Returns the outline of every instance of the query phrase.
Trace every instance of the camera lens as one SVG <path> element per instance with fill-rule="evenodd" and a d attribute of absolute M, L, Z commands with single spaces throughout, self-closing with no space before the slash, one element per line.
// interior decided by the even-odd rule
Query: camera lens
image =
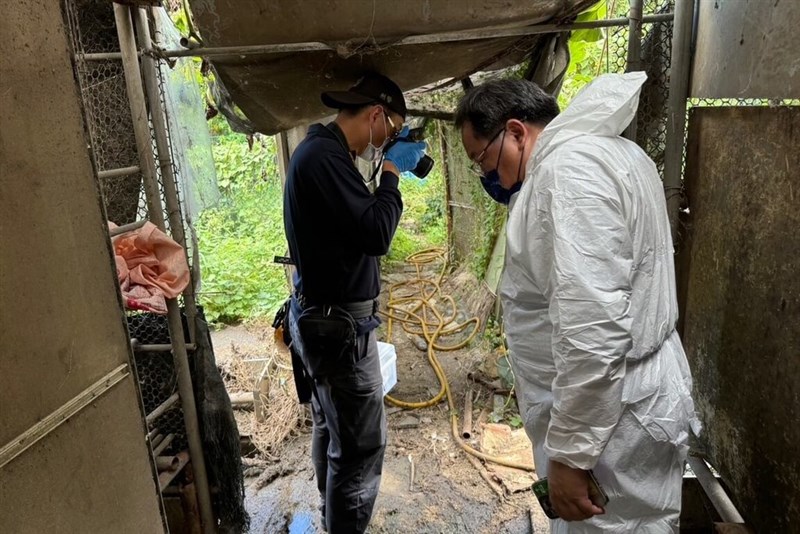
<path fill-rule="evenodd" d="M 425 178 L 430 172 L 434 166 L 435 162 L 431 157 L 427 155 L 423 155 L 417 165 L 412 171 L 413 174 L 420 178 Z"/>

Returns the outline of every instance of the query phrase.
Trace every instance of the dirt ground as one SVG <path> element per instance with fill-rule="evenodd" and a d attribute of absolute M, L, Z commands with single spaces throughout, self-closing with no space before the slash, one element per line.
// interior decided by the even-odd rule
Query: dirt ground
<path fill-rule="evenodd" d="M 501 497 L 490 487 L 451 436 L 449 411 L 445 400 L 438 405 L 420 410 L 403 410 L 387 405 L 388 442 L 380 491 L 369 533 L 549 533 L 549 523 L 529 491 L 507 492 Z M 279 446 L 270 461 L 246 460 L 246 465 L 257 465 L 246 470 L 246 501 L 252 519 L 251 532 L 270 534 L 286 532 L 293 534 L 321 532 L 317 508 L 319 499 L 310 458 L 310 429 L 306 426 Z M 492 408 L 493 394 L 488 388 L 476 385 L 467 378 L 467 373 L 478 369 L 492 351 L 481 335 L 469 345 L 457 351 L 436 352 L 448 379 L 458 410 L 462 409 L 466 391 L 471 384 L 479 393 L 474 406 L 475 436 L 471 443 L 476 446 L 480 439 L 479 414 L 483 413 L 483 422 Z M 419 341 L 395 326 L 391 342 L 396 346 L 398 382 L 390 395 L 405 400 L 416 401 L 428 399 L 438 392 L 439 384 L 423 350 L 418 349 Z M 223 363 L 230 358 L 257 358 L 270 350 L 272 335 L 264 332 L 268 325 L 228 327 L 212 334 L 218 363 Z M 443 292 L 450 291 L 461 307 L 474 300 L 478 283 L 463 274 L 442 285 Z M 402 279 L 402 272 L 386 276 L 384 287 Z M 386 324 L 378 332 L 379 340 L 386 341 Z M 466 318 L 471 310 L 460 310 L 460 317 Z M 516 407 L 512 397 L 508 405 Z M 414 476 L 411 484 L 412 462 Z"/>

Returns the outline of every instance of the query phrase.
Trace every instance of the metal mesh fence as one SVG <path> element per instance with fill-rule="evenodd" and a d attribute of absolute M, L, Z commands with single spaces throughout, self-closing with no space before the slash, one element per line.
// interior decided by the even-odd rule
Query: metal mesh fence
<path fill-rule="evenodd" d="M 67 3 L 77 72 L 95 159 L 99 172 L 138 165 L 138 160 L 132 120 L 126 90 L 123 67 L 119 60 L 83 61 L 82 53 L 118 52 L 119 48 L 112 4 L 98 0 L 73 0 Z M 108 218 L 118 224 L 134 222 L 137 217 L 137 208 L 141 185 L 141 174 L 137 174 L 99 180 Z"/>
<path fill-rule="evenodd" d="M 83 101 L 94 155 L 98 172 L 139 165 L 133 124 L 122 62 L 117 59 L 86 61 L 82 54 L 119 52 L 119 45 L 112 3 L 102 0 L 68 0 L 67 9 L 78 80 Z M 177 391 L 177 376 L 171 352 L 136 352 L 135 362 L 145 412 L 150 413 Z M 119 225 L 149 218 L 141 173 L 99 180 L 108 219 Z M 130 336 L 143 344 L 169 344 L 170 340 L 166 317 L 144 313 L 129 313 L 128 318 Z M 175 438 L 164 454 L 176 453 L 187 448 L 187 442 L 181 404 L 177 404 L 156 420 L 152 426 L 164 435 L 175 434 Z M 162 210 L 166 205 L 164 194 L 162 170 L 156 163 L 156 175 L 161 193 Z M 162 73 L 158 70 L 161 105 L 165 109 Z M 156 162 L 158 158 L 151 121 L 151 147 Z M 172 162 L 173 176 L 177 179 L 180 170 Z M 183 190 L 176 184 L 179 195 Z"/>
<path fill-rule="evenodd" d="M 135 365 L 145 413 L 150 413 L 177 391 L 177 377 L 172 354 L 168 352 L 136 352 L 135 357 Z M 142 344 L 166 344 L 170 342 L 169 331 L 166 317 L 148 313 L 132 313 L 127 316 L 130 336 Z M 158 429 L 162 435 L 175 434 L 175 438 L 166 449 L 166 454 L 175 454 L 188 447 L 183 416 L 180 404 L 176 404 L 153 422 L 150 429 Z"/>
<path fill-rule="evenodd" d="M 659 172 L 663 177 L 664 155 L 666 140 L 666 126 L 672 40 L 672 21 L 642 24 L 641 63 L 647 75 L 647 80 L 642 89 L 636 120 L 636 141 L 656 163 Z M 608 39 L 608 53 L 606 59 L 606 72 L 622 73 L 626 71 L 629 39 L 629 30 L 627 26 L 611 28 Z M 644 3 L 643 15 L 664 14 L 674 11 L 674 0 L 649 0 Z M 628 3 L 624 1 L 624 7 L 627 13 Z"/>

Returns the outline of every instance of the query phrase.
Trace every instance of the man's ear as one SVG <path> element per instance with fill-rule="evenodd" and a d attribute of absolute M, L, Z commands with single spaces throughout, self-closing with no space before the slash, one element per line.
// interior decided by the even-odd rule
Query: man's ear
<path fill-rule="evenodd" d="M 528 132 L 525 124 L 517 119 L 510 119 L 506 125 L 506 132 L 511 135 L 513 142 L 517 144 L 520 149 L 523 149 L 528 136 Z"/>

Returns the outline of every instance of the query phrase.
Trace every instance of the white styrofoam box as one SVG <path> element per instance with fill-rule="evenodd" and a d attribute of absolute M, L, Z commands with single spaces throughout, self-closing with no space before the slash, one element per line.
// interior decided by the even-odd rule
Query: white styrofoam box
<path fill-rule="evenodd" d="M 382 342 L 377 342 L 383 383 L 383 391 L 384 397 L 397 384 L 396 353 L 394 345 Z"/>

